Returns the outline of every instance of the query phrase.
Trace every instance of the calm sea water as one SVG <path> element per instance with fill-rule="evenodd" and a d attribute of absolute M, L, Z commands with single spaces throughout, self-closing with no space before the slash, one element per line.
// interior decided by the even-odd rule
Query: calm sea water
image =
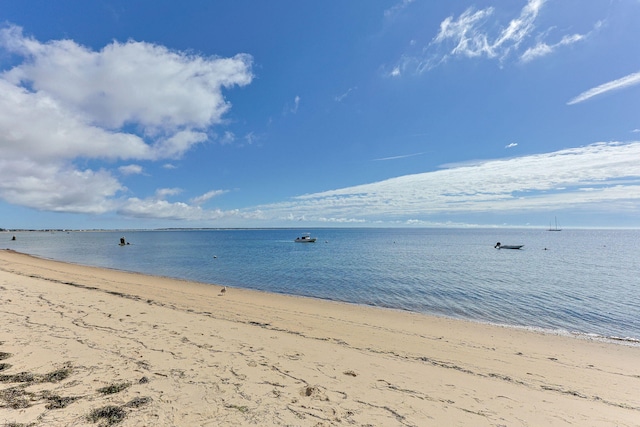
<path fill-rule="evenodd" d="M 507 325 L 624 339 L 633 342 L 640 338 L 640 230 L 566 230 L 561 231 L 498 229 L 328 229 L 308 230 L 319 240 L 313 244 L 294 243 L 295 238 L 303 233 L 299 230 L 270 229 L 266 230 L 210 230 L 99 232 L 16 232 L 17 241 L 10 241 L 11 234 L 0 234 L 7 241 L 2 247 L 57 260 L 199 281 L 207 283 L 342 301 Z M 523 250 L 495 250 L 496 241 L 506 244 L 525 244 Z M 125 236 L 130 245 L 118 246 L 120 236 Z"/>

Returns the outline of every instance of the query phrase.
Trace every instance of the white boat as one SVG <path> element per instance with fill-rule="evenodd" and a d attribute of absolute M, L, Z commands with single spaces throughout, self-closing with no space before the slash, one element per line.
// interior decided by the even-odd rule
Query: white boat
<path fill-rule="evenodd" d="M 499 242 L 497 242 L 497 243 L 494 247 L 494 248 L 499 249 L 520 249 L 525 245 L 504 245 Z"/>
<path fill-rule="evenodd" d="M 316 242 L 317 238 L 309 236 L 311 235 L 307 233 L 307 234 L 304 235 L 296 238 L 295 241 L 295 242 L 302 243 L 311 243 Z"/>

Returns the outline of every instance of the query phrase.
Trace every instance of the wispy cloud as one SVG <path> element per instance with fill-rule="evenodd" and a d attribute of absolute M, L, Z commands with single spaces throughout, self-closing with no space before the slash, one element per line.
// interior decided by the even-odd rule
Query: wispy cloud
<path fill-rule="evenodd" d="M 227 145 L 233 143 L 236 139 L 236 137 L 234 133 L 230 131 L 225 131 L 218 139 L 219 143 L 222 145 Z"/>
<path fill-rule="evenodd" d="M 394 156 L 382 158 L 373 159 L 373 161 L 383 161 L 394 160 L 412 157 L 417 156 L 424 154 L 425 153 L 421 152 L 419 153 L 415 153 L 411 154 Z"/>
<path fill-rule="evenodd" d="M 191 198 L 191 203 L 196 205 L 200 205 L 205 202 L 213 198 L 224 194 L 228 192 L 228 190 L 213 190 L 199 196 L 192 199 Z"/>
<path fill-rule="evenodd" d="M 551 45 L 544 42 L 540 42 L 536 45 L 528 49 L 522 54 L 521 59 L 522 62 L 528 62 L 550 54 L 556 50 L 561 47 L 570 45 L 578 42 L 583 40 L 586 36 L 578 34 L 573 34 L 575 35 L 565 36 L 557 43 Z"/>
<path fill-rule="evenodd" d="M 431 69 L 453 58 L 483 58 L 497 60 L 502 64 L 510 57 L 516 57 L 525 63 L 549 54 L 561 47 L 570 45 L 584 39 L 585 34 L 562 35 L 561 40 L 552 44 L 545 39 L 550 37 L 548 29 L 538 29 L 536 25 L 540 12 L 546 4 L 546 0 L 529 0 L 521 10 L 518 16 L 511 19 L 507 25 L 501 26 L 496 16 L 504 13 L 496 13 L 494 6 L 481 9 L 469 8 L 457 17 L 449 16 L 441 22 L 438 34 L 424 47 L 418 46 L 419 50 L 415 53 L 405 53 L 397 66 L 392 66 L 388 76 L 397 77 L 406 71 L 420 73 Z M 533 40 L 537 41 L 535 45 L 531 45 Z M 418 44 L 413 41 L 411 46 Z"/>
<path fill-rule="evenodd" d="M 301 99 L 300 96 L 296 95 L 294 99 L 294 104 L 290 111 L 291 112 L 295 114 L 297 113 L 300 103 Z"/>
<path fill-rule="evenodd" d="M 400 12 L 402 10 L 406 8 L 409 4 L 413 3 L 414 0 L 402 0 L 390 8 L 384 11 L 384 16 L 388 18 L 393 16 Z"/>
<path fill-rule="evenodd" d="M 601 85 L 588 90 L 584 92 L 567 102 L 567 105 L 573 105 L 587 100 L 593 97 L 612 91 L 624 89 L 635 85 L 640 84 L 640 72 L 636 72 L 621 78 Z"/>
<path fill-rule="evenodd" d="M 346 97 L 350 95 L 351 92 L 357 89 L 357 87 L 353 87 L 351 88 L 350 88 L 345 92 L 343 94 L 339 95 L 334 98 L 336 102 L 342 102 Z"/>
<path fill-rule="evenodd" d="M 516 143 L 511 143 L 505 146 L 506 150 L 507 149 L 515 147 L 519 144 Z"/>

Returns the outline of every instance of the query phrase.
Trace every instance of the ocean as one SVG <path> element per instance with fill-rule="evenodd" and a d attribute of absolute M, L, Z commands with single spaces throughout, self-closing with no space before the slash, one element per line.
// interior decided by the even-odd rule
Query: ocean
<path fill-rule="evenodd" d="M 38 256 L 62 261 L 197 281 L 206 283 L 347 302 L 564 334 L 609 338 L 640 344 L 640 230 L 563 230 L 555 233 L 542 229 L 359 229 L 287 229 L 49 232 L 1 233 L 0 239 L 7 239 L 2 247 Z M 319 240 L 315 243 L 294 243 L 294 239 L 307 231 Z M 521 250 L 494 249 L 496 243 L 525 245 Z M 124 237 L 130 244 L 121 246 L 117 243 Z"/>

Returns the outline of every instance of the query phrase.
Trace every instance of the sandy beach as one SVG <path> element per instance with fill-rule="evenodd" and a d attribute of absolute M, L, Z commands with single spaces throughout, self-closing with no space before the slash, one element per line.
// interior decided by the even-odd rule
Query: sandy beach
<path fill-rule="evenodd" d="M 412 313 L 273 294 L 203 284 L 57 262 L 2 249 L 0 259 L 0 426 L 248 426 L 640 426 L 640 347 L 427 316 Z"/>

